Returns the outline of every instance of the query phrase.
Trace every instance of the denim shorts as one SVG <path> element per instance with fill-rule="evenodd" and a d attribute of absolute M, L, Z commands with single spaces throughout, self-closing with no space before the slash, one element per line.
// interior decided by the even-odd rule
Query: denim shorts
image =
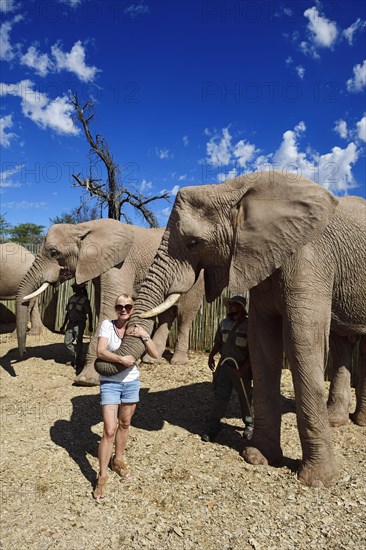
<path fill-rule="evenodd" d="M 111 405 L 123 403 L 126 404 L 139 403 L 140 378 L 128 382 L 118 381 L 112 381 L 104 380 L 100 382 L 100 387 L 101 405 Z"/>

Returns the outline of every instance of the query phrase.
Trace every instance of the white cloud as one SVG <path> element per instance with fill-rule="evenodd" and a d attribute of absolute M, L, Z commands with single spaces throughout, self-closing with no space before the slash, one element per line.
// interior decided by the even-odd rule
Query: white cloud
<path fill-rule="evenodd" d="M 348 42 L 351 46 L 353 43 L 353 37 L 356 32 L 361 30 L 366 27 L 366 21 L 362 20 L 359 18 L 351 25 L 347 29 L 343 30 L 342 35 Z"/>
<path fill-rule="evenodd" d="M 15 11 L 19 6 L 16 1 L 17 0 L 0 0 L 0 12 L 5 13 L 7 13 Z"/>
<path fill-rule="evenodd" d="M 176 196 L 180 188 L 180 186 L 178 185 L 176 185 L 172 188 L 171 193 L 174 196 Z"/>
<path fill-rule="evenodd" d="M 306 129 L 305 125 L 302 120 L 293 130 L 289 130 L 283 133 L 283 140 L 278 150 L 274 153 L 273 158 L 274 163 L 280 166 L 295 165 L 304 165 L 305 159 L 305 153 L 299 153 L 297 146 L 297 140 L 301 133 L 303 133 Z"/>
<path fill-rule="evenodd" d="M 357 130 L 357 135 L 359 139 L 365 142 L 366 142 L 366 116 L 362 116 L 364 117 L 356 124 Z"/>
<path fill-rule="evenodd" d="M 184 146 L 188 146 L 189 144 L 189 137 L 187 136 L 183 136 L 183 138 L 182 138 Z"/>
<path fill-rule="evenodd" d="M 178 181 L 183 181 L 187 179 L 187 174 L 184 174 L 178 177 Z"/>
<path fill-rule="evenodd" d="M 73 108 L 67 96 L 58 97 L 51 101 L 46 94 L 34 90 L 34 83 L 29 80 L 24 80 L 16 84 L 4 84 L 0 83 L 0 96 L 10 95 L 21 98 L 21 105 L 24 116 L 32 120 L 35 124 L 44 129 L 49 128 L 61 134 L 75 135 L 79 133 L 78 129 L 74 124 L 71 117 L 73 113 Z"/>
<path fill-rule="evenodd" d="M 304 78 L 305 72 L 305 68 L 301 65 L 297 65 L 299 66 L 295 66 L 294 68 L 297 74 L 301 80 Z M 286 66 L 291 67 L 293 66 L 294 62 L 293 58 L 290 56 L 286 58 L 285 62 Z"/>
<path fill-rule="evenodd" d="M 81 0 L 58 0 L 59 3 L 62 3 L 70 5 L 71 7 L 75 7 L 81 3 Z"/>
<path fill-rule="evenodd" d="M 240 140 L 235 146 L 233 151 L 233 155 L 237 160 L 239 166 L 243 168 L 246 167 L 249 162 L 251 162 L 254 156 L 255 152 L 257 152 L 255 145 L 249 143 L 244 140 Z"/>
<path fill-rule="evenodd" d="M 4 188 L 16 188 L 21 186 L 22 185 L 18 182 L 14 182 L 12 177 L 21 171 L 24 165 L 15 165 L 14 168 L 0 172 L 0 193 L 4 193 Z"/>
<path fill-rule="evenodd" d="M 341 138 L 346 139 L 348 135 L 348 133 L 347 122 L 341 119 L 337 121 L 336 122 L 334 130 L 338 133 Z"/>
<path fill-rule="evenodd" d="M 295 69 L 298 75 L 301 80 L 304 78 L 305 72 L 305 68 L 303 66 L 299 65 L 300 66 L 296 66 Z"/>
<path fill-rule="evenodd" d="M 238 141 L 233 147 L 231 143 L 232 139 L 227 128 L 223 129 L 223 137 L 219 143 L 217 137 L 214 143 L 219 150 L 211 151 L 212 155 L 206 158 L 206 162 L 217 168 L 227 168 L 216 173 L 217 181 L 221 182 L 254 170 L 266 170 L 270 169 L 284 170 L 297 173 L 317 182 L 336 193 L 346 193 L 355 184 L 352 172 L 353 165 L 357 162 L 359 155 L 356 144 L 352 141 L 343 149 L 339 147 L 333 147 L 329 153 L 321 154 L 308 147 L 302 151 L 300 147 L 299 142 L 306 132 L 306 125 L 304 121 L 300 121 L 292 130 L 288 130 L 283 133 L 282 140 L 279 146 L 275 151 L 268 154 L 259 154 L 260 150 L 253 145 L 243 140 Z M 357 126 L 359 131 L 359 140 L 365 133 L 365 122 L 363 118 Z M 220 165 L 218 161 L 221 158 L 223 161 Z M 212 179 L 212 170 L 209 175 Z M 208 145 L 212 143 L 213 137 Z"/>
<path fill-rule="evenodd" d="M 362 64 L 358 64 L 353 67 L 353 72 L 354 76 L 347 81 L 347 88 L 349 92 L 358 92 L 362 90 L 366 85 L 366 58 Z"/>
<path fill-rule="evenodd" d="M 229 164 L 231 157 L 231 136 L 227 127 L 222 130 L 222 139 L 218 136 L 213 136 L 207 144 L 206 148 L 208 157 L 207 155 L 206 159 L 207 163 L 214 167 L 221 166 L 225 166 Z"/>
<path fill-rule="evenodd" d="M 338 147 L 333 147 L 330 153 L 324 155 L 320 155 L 318 159 L 318 182 L 328 189 L 335 192 L 345 192 L 350 188 L 354 186 L 354 179 L 352 173 L 352 165 L 357 161 L 359 153 L 355 144 L 351 141 L 345 149 Z"/>
<path fill-rule="evenodd" d="M 17 15 L 13 19 L 2 24 L 0 28 L 0 58 L 8 62 L 17 59 L 23 65 L 27 66 L 32 69 L 39 75 L 44 77 L 53 72 L 58 72 L 65 70 L 74 73 L 81 81 L 86 82 L 93 81 L 99 69 L 94 66 L 88 66 L 85 62 L 85 49 L 80 40 L 75 43 L 70 52 L 63 52 L 59 43 L 53 45 L 51 49 L 51 54 L 43 53 L 39 51 L 37 45 L 34 44 L 30 46 L 25 54 L 22 54 L 20 44 L 11 45 L 10 35 L 13 25 L 23 19 L 22 15 Z"/>
<path fill-rule="evenodd" d="M 95 66 L 88 67 L 85 63 L 85 50 L 80 40 L 73 45 L 70 53 L 63 52 L 58 44 L 53 45 L 51 49 L 53 55 L 55 59 L 55 70 L 59 72 L 64 69 L 76 74 L 81 81 L 85 82 L 89 82 L 93 80 L 98 70 Z"/>
<path fill-rule="evenodd" d="M 238 173 L 236 168 L 233 168 L 227 172 L 222 172 L 218 174 L 217 181 L 221 183 L 225 182 L 225 181 L 233 179 L 236 177 L 237 177 Z"/>
<path fill-rule="evenodd" d="M 43 77 L 47 75 L 52 69 L 53 64 L 47 54 L 42 54 L 38 51 L 36 46 L 30 46 L 25 54 L 20 57 L 21 64 L 33 69 L 38 74 Z"/>
<path fill-rule="evenodd" d="M 171 152 L 167 149 L 166 148 L 162 149 L 156 147 L 155 150 L 156 155 L 161 159 L 165 159 L 172 158 L 173 156 Z"/>
<path fill-rule="evenodd" d="M 6 208 L 15 209 L 32 209 L 45 208 L 48 204 L 44 202 L 35 202 L 23 201 L 17 202 L 14 201 L 10 202 L 4 203 L 4 207 Z"/>
<path fill-rule="evenodd" d="M 0 27 L 0 59 L 7 61 L 12 61 L 16 56 L 20 45 L 13 46 L 10 41 L 10 35 L 13 25 L 24 18 L 20 15 L 14 17 L 11 21 L 7 21 L 3 23 Z"/>
<path fill-rule="evenodd" d="M 0 145 L 6 148 L 10 146 L 12 140 L 16 138 L 18 136 L 14 133 L 10 132 L 6 132 L 6 130 L 12 128 L 13 124 L 12 115 L 7 115 L 3 117 L 0 117 Z"/>
<path fill-rule="evenodd" d="M 358 159 L 359 153 L 354 142 L 349 143 L 345 149 L 338 147 L 333 147 L 330 153 L 323 154 L 313 151 L 302 152 L 299 148 L 298 139 L 305 130 L 305 125 L 302 121 L 293 130 L 289 130 L 284 133 L 282 142 L 277 150 L 272 154 L 258 158 L 256 164 L 257 169 L 272 166 L 274 169 L 285 170 L 298 173 L 322 185 L 328 189 L 336 193 L 344 193 L 354 186 L 354 179 L 352 173 L 352 167 Z"/>
<path fill-rule="evenodd" d="M 150 13 L 150 11 L 149 6 L 146 5 L 143 0 L 131 4 L 124 9 L 124 13 L 130 17 L 131 19 L 135 19 L 139 17 L 140 16 Z"/>
<path fill-rule="evenodd" d="M 324 15 L 320 15 L 316 7 L 314 6 L 304 11 L 304 16 L 309 19 L 308 27 L 308 31 L 310 35 L 310 40 L 315 48 L 331 48 L 337 39 L 338 31 L 336 23 L 327 19 Z"/>
<path fill-rule="evenodd" d="M 147 191 L 152 189 L 152 182 L 147 180 L 143 179 L 140 185 L 140 192 L 143 193 Z"/>

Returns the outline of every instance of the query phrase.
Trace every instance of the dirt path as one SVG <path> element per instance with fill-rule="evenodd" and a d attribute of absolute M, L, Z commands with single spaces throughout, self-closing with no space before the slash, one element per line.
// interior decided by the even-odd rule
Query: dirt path
<path fill-rule="evenodd" d="M 28 337 L 28 359 L 16 364 L 16 341 L 7 335 L 0 335 L 1 375 L 1 546 L 4 550 L 23 549 L 116 549 L 121 548 L 225 550 L 234 549 L 351 549 L 366 548 L 366 429 L 350 424 L 333 430 L 335 451 L 341 468 L 340 481 L 330 489 L 311 489 L 301 486 L 296 479 L 295 470 L 300 451 L 294 411 L 293 390 L 289 372 L 284 371 L 282 379 L 283 410 L 282 437 L 285 465 L 280 468 L 250 466 L 241 459 L 242 433 L 238 402 L 233 398 L 225 421 L 227 425 L 214 444 L 201 442 L 200 437 L 210 408 L 211 386 L 206 354 L 192 354 L 188 366 L 172 367 L 165 361 L 157 365 L 141 367 L 142 382 L 141 401 L 131 429 L 128 457 L 134 475 L 131 481 L 121 482 L 115 473 L 110 472 L 107 499 L 97 504 L 90 496 L 97 472 L 97 447 L 102 431 L 98 389 L 73 386 L 74 369 L 64 366 L 65 356 L 62 337 L 45 331 L 42 337 Z"/>

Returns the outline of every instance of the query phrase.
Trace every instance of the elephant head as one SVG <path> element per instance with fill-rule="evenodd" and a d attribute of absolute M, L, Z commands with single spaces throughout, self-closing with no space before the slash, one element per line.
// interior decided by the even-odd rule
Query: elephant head
<path fill-rule="evenodd" d="M 57 285 L 73 277 L 80 284 L 96 277 L 122 262 L 123 262 L 129 251 L 134 238 L 133 227 L 110 219 L 103 219 L 77 224 L 55 224 L 48 231 L 41 248 L 33 264 L 20 283 L 17 294 L 17 326 L 18 344 L 20 356 L 24 355 L 27 320 L 27 306 L 29 299 L 40 293 L 50 285 Z"/>
<path fill-rule="evenodd" d="M 182 188 L 178 194 L 157 254 L 139 293 L 135 311 L 140 314 L 158 306 L 169 296 L 186 292 L 194 283 L 202 269 L 204 270 L 205 291 L 208 301 L 212 301 L 219 296 L 222 290 L 228 285 L 233 292 L 243 292 L 255 286 L 272 274 L 291 254 L 320 235 L 328 224 L 337 204 L 337 199 L 322 187 L 297 174 L 268 171 L 252 173 L 221 184 Z"/>

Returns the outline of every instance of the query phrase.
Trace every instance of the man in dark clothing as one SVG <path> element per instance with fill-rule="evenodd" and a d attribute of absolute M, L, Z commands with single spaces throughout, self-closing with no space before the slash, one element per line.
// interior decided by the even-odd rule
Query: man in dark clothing
<path fill-rule="evenodd" d="M 70 364 L 75 367 L 76 371 L 80 372 L 82 368 L 82 362 L 83 358 L 82 353 L 83 335 L 86 324 L 87 315 L 89 319 L 89 332 L 93 332 L 92 313 L 88 296 L 86 291 L 85 284 L 78 285 L 76 282 L 72 286 L 74 293 L 70 298 L 66 307 L 66 314 L 64 322 L 60 330 L 63 332 L 66 326 L 64 341 L 65 345 L 69 352 L 71 357 L 71 361 L 65 364 Z"/>
<path fill-rule="evenodd" d="M 251 438 L 253 431 L 252 400 L 252 375 L 250 365 L 247 338 L 247 328 L 248 320 L 246 312 L 246 300 L 244 296 L 237 295 L 224 300 L 227 310 L 227 316 L 220 323 L 215 336 L 214 344 L 208 358 L 208 366 L 214 373 L 213 383 L 214 389 L 214 401 L 213 408 L 207 431 L 202 437 L 202 441 L 212 441 L 221 429 L 221 420 L 224 415 L 234 386 L 239 398 L 243 421 L 245 426 L 244 435 L 247 439 Z M 220 359 L 216 371 L 214 356 L 220 352 Z"/>

